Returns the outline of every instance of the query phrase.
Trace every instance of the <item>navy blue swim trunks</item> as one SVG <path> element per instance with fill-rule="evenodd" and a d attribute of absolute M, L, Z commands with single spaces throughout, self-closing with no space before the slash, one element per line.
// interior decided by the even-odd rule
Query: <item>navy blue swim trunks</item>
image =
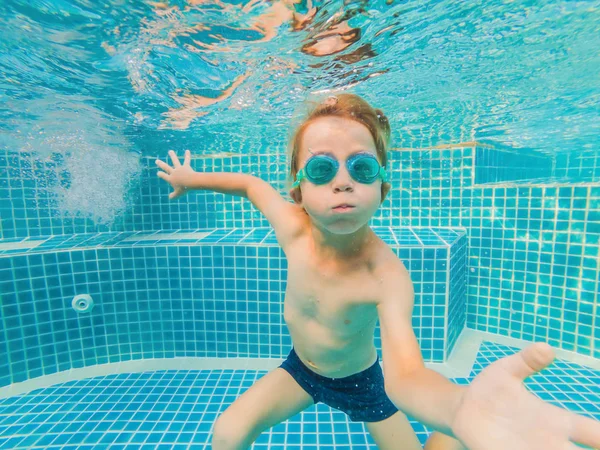
<path fill-rule="evenodd" d="M 376 422 L 384 420 L 396 413 L 398 409 L 389 398 L 385 391 L 383 374 L 378 359 L 372 366 L 365 370 L 347 377 L 339 378 L 328 378 L 314 372 L 301 361 L 293 348 L 288 357 L 279 367 L 287 371 L 296 381 L 313 399 L 315 403 L 321 402 L 341 411 L 347 414 L 352 421 L 359 422 Z"/>

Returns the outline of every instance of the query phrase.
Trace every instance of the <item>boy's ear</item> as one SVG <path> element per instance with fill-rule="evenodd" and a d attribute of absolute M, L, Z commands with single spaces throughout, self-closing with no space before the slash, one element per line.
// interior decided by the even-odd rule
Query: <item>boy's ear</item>
<path fill-rule="evenodd" d="M 301 204 L 302 202 L 302 196 L 301 191 L 299 187 L 294 188 L 290 189 L 289 194 L 293 201 L 297 204 Z"/>
<path fill-rule="evenodd" d="M 391 188 L 391 184 L 386 182 L 381 184 L 381 204 L 384 201 Z"/>

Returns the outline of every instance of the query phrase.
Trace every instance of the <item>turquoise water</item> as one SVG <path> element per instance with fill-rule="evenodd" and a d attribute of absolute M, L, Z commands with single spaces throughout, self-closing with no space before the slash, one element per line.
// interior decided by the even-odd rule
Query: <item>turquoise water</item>
<path fill-rule="evenodd" d="M 573 152 L 596 147 L 600 128 L 598 117 L 598 67 L 600 63 L 600 14 L 597 1 L 490 1 L 486 2 L 414 1 L 315 1 L 318 10 L 311 24 L 295 32 L 284 19 L 267 42 L 258 24 L 268 19 L 272 6 L 264 0 L 245 12 L 240 1 L 211 2 L 169 1 L 163 3 L 126 0 L 113 1 L 55 0 L 4 0 L 0 8 L 3 38 L 0 42 L 0 139 L 10 148 L 34 148 L 39 152 L 77 151 L 83 146 L 95 149 L 113 146 L 124 152 L 158 155 L 168 147 L 180 151 L 188 147 L 197 152 L 247 152 L 249 142 L 260 138 L 271 145 L 284 143 L 290 121 L 307 94 L 350 88 L 369 97 L 389 115 L 394 127 L 394 146 L 401 147 L 440 145 L 474 140 L 544 153 Z M 335 54 L 316 56 L 301 49 L 321 37 L 337 21 L 361 32 L 359 39 Z M 305 0 L 293 8 L 300 14 L 308 12 Z"/>

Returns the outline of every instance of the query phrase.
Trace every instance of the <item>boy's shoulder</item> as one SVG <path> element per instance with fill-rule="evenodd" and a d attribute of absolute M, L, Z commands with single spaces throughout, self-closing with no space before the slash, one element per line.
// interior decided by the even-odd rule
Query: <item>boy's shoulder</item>
<path fill-rule="evenodd" d="M 404 264 L 398 256 L 395 251 L 382 241 L 381 240 L 373 254 L 372 262 L 374 274 L 384 281 L 388 280 L 401 278 L 404 279 L 408 276 L 408 272 Z"/>
<path fill-rule="evenodd" d="M 277 226 L 274 226 L 276 236 L 281 247 L 285 250 L 300 237 L 306 233 L 310 228 L 310 218 L 302 206 L 288 201 L 285 210 L 281 212 L 284 216 Z"/>
<path fill-rule="evenodd" d="M 396 254 L 389 246 L 385 245 L 386 249 L 378 252 L 377 262 L 375 265 L 374 276 L 378 279 L 377 302 L 378 307 L 388 308 L 384 305 L 395 304 L 406 304 L 407 308 L 401 309 L 410 315 L 409 306 L 413 302 L 408 300 L 412 297 L 414 290 L 413 283 L 409 273 L 404 264 Z"/>

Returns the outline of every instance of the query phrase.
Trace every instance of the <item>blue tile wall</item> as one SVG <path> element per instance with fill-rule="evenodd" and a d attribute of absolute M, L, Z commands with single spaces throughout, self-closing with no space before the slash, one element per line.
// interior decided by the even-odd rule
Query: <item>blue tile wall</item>
<path fill-rule="evenodd" d="M 480 146 L 476 148 L 475 165 L 475 184 L 488 184 L 510 182 L 530 183 L 534 181 L 549 183 L 600 183 L 600 149 L 580 149 L 550 154 L 543 154 L 526 149 L 502 148 L 487 146 Z"/>
<path fill-rule="evenodd" d="M 520 149 L 504 149 L 485 147 L 476 147 L 475 158 L 475 184 L 481 184 L 507 182 L 520 182 L 524 181 L 529 182 L 536 180 L 551 180 L 553 173 L 554 159 L 552 155 L 546 155 Z"/>
<path fill-rule="evenodd" d="M 448 319 L 447 328 L 447 335 L 445 336 L 446 350 L 446 357 L 450 355 L 459 336 L 466 325 L 466 312 L 468 269 L 467 261 L 468 255 L 468 243 L 467 239 L 456 240 L 452 247 L 450 255 L 450 270 L 448 271 L 449 279 L 447 283 L 449 287 L 449 297 L 447 315 Z"/>
<path fill-rule="evenodd" d="M 600 150 L 596 149 L 584 149 L 573 151 L 558 153 L 555 158 L 555 166 L 553 172 L 553 179 L 575 182 L 600 182 Z"/>
<path fill-rule="evenodd" d="M 598 313 L 600 228 L 600 183 L 560 184 L 509 184 L 479 185 L 474 183 L 477 149 L 463 147 L 443 149 L 391 151 L 390 161 L 393 189 L 373 220 L 374 226 L 409 227 L 465 227 L 469 237 L 468 254 L 467 327 L 529 340 L 547 340 L 553 345 L 587 355 L 600 356 Z M 4 177 L 0 177 L 2 224 L 3 239 L 80 232 L 115 231 L 139 231 L 264 226 L 268 225 L 248 201 L 211 193 L 199 192 L 173 202 L 168 201 L 169 186 L 157 177 L 153 158 L 146 158 L 146 167 L 131 194 L 132 208 L 110 226 L 100 226 L 64 213 L 56 218 L 48 188 L 28 171 L 30 166 L 38 167 L 32 154 L 28 165 L 17 161 L 14 153 L 6 153 L 0 164 Z M 285 162 L 280 156 L 259 155 L 235 156 L 194 158 L 194 167 L 204 170 L 228 170 L 254 173 L 269 179 L 280 191 L 285 191 Z M 568 161 L 576 167 L 598 167 L 597 158 L 586 150 Z M 68 177 L 55 167 L 40 166 L 37 171 L 52 170 L 58 174 L 49 179 L 48 184 L 68 182 Z M 24 201 L 31 197 L 47 200 L 36 206 Z M 555 174 L 573 169 L 554 166 Z M 60 159 L 48 161 L 60 168 Z M 25 187 L 26 181 L 34 186 Z"/>
<path fill-rule="evenodd" d="M 598 318 L 600 209 L 600 184 L 559 185 L 511 185 L 479 186 L 472 183 L 473 170 L 472 148 L 446 150 L 402 152 L 399 187 L 400 199 L 396 209 L 392 200 L 392 208 L 400 219 L 400 225 L 423 226 L 458 226 L 467 228 L 469 239 L 469 274 L 467 305 L 467 327 L 528 340 L 545 340 L 558 347 L 596 357 L 600 357 L 600 322 Z"/>
<path fill-rule="evenodd" d="M 185 197 L 172 201 L 167 198 L 171 189 L 168 184 L 156 176 L 155 158 L 144 158 L 144 168 L 140 182 L 140 192 L 131 196 L 138 199 L 129 213 L 127 229 L 139 231 L 159 230 L 174 230 L 184 228 L 245 228 L 269 226 L 268 222 L 247 200 L 213 192 L 197 191 L 188 193 Z M 247 173 L 259 176 L 273 184 L 281 192 L 286 192 L 286 159 L 280 155 L 258 155 L 193 158 L 192 167 L 199 172 L 226 172 Z M 164 160 L 167 155 L 159 157 Z"/>
<path fill-rule="evenodd" d="M 61 243 L 55 238 L 29 249 L 20 249 L 20 253 L 0 254 L 0 284 L 3 294 L 0 309 L 0 386 L 78 367 L 143 358 L 167 358 L 189 356 L 227 357 L 285 357 L 292 345 L 283 320 L 283 307 L 287 262 L 280 247 L 270 240 L 271 230 L 249 229 L 216 230 L 201 234 L 195 241 L 189 234 L 178 233 L 157 240 L 147 239 L 153 235 L 129 233 L 64 237 Z M 443 362 L 449 351 L 446 334 L 449 306 L 456 313 L 453 324 L 464 324 L 465 308 L 452 304 L 464 300 L 465 280 L 448 283 L 449 273 L 464 273 L 466 237 L 462 231 L 441 230 L 441 236 L 431 229 L 415 230 L 410 236 L 416 245 L 405 245 L 407 229 L 397 233 L 389 229 L 376 230 L 393 247 L 415 276 L 416 305 L 413 324 L 426 360 Z M 71 307 L 73 296 L 84 293 L 90 294 L 95 302 L 94 310 L 80 314 Z M 249 236 L 263 236 L 260 243 L 244 241 Z M 376 331 L 376 346 L 381 347 L 379 330 Z M 454 248 L 461 250 L 454 256 Z"/>
<path fill-rule="evenodd" d="M 76 211 L 71 212 L 60 210 L 59 193 L 62 189 L 68 189 L 70 185 L 70 174 L 64 165 L 64 156 L 59 153 L 54 153 L 48 157 L 43 158 L 33 152 L 11 152 L 0 148 L 0 238 L 4 239 L 13 237 L 44 236 L 102 231 L 124 228 L 123 220 L 127 217 L 117 217 L 112 224 L 98 224 Z"/>

